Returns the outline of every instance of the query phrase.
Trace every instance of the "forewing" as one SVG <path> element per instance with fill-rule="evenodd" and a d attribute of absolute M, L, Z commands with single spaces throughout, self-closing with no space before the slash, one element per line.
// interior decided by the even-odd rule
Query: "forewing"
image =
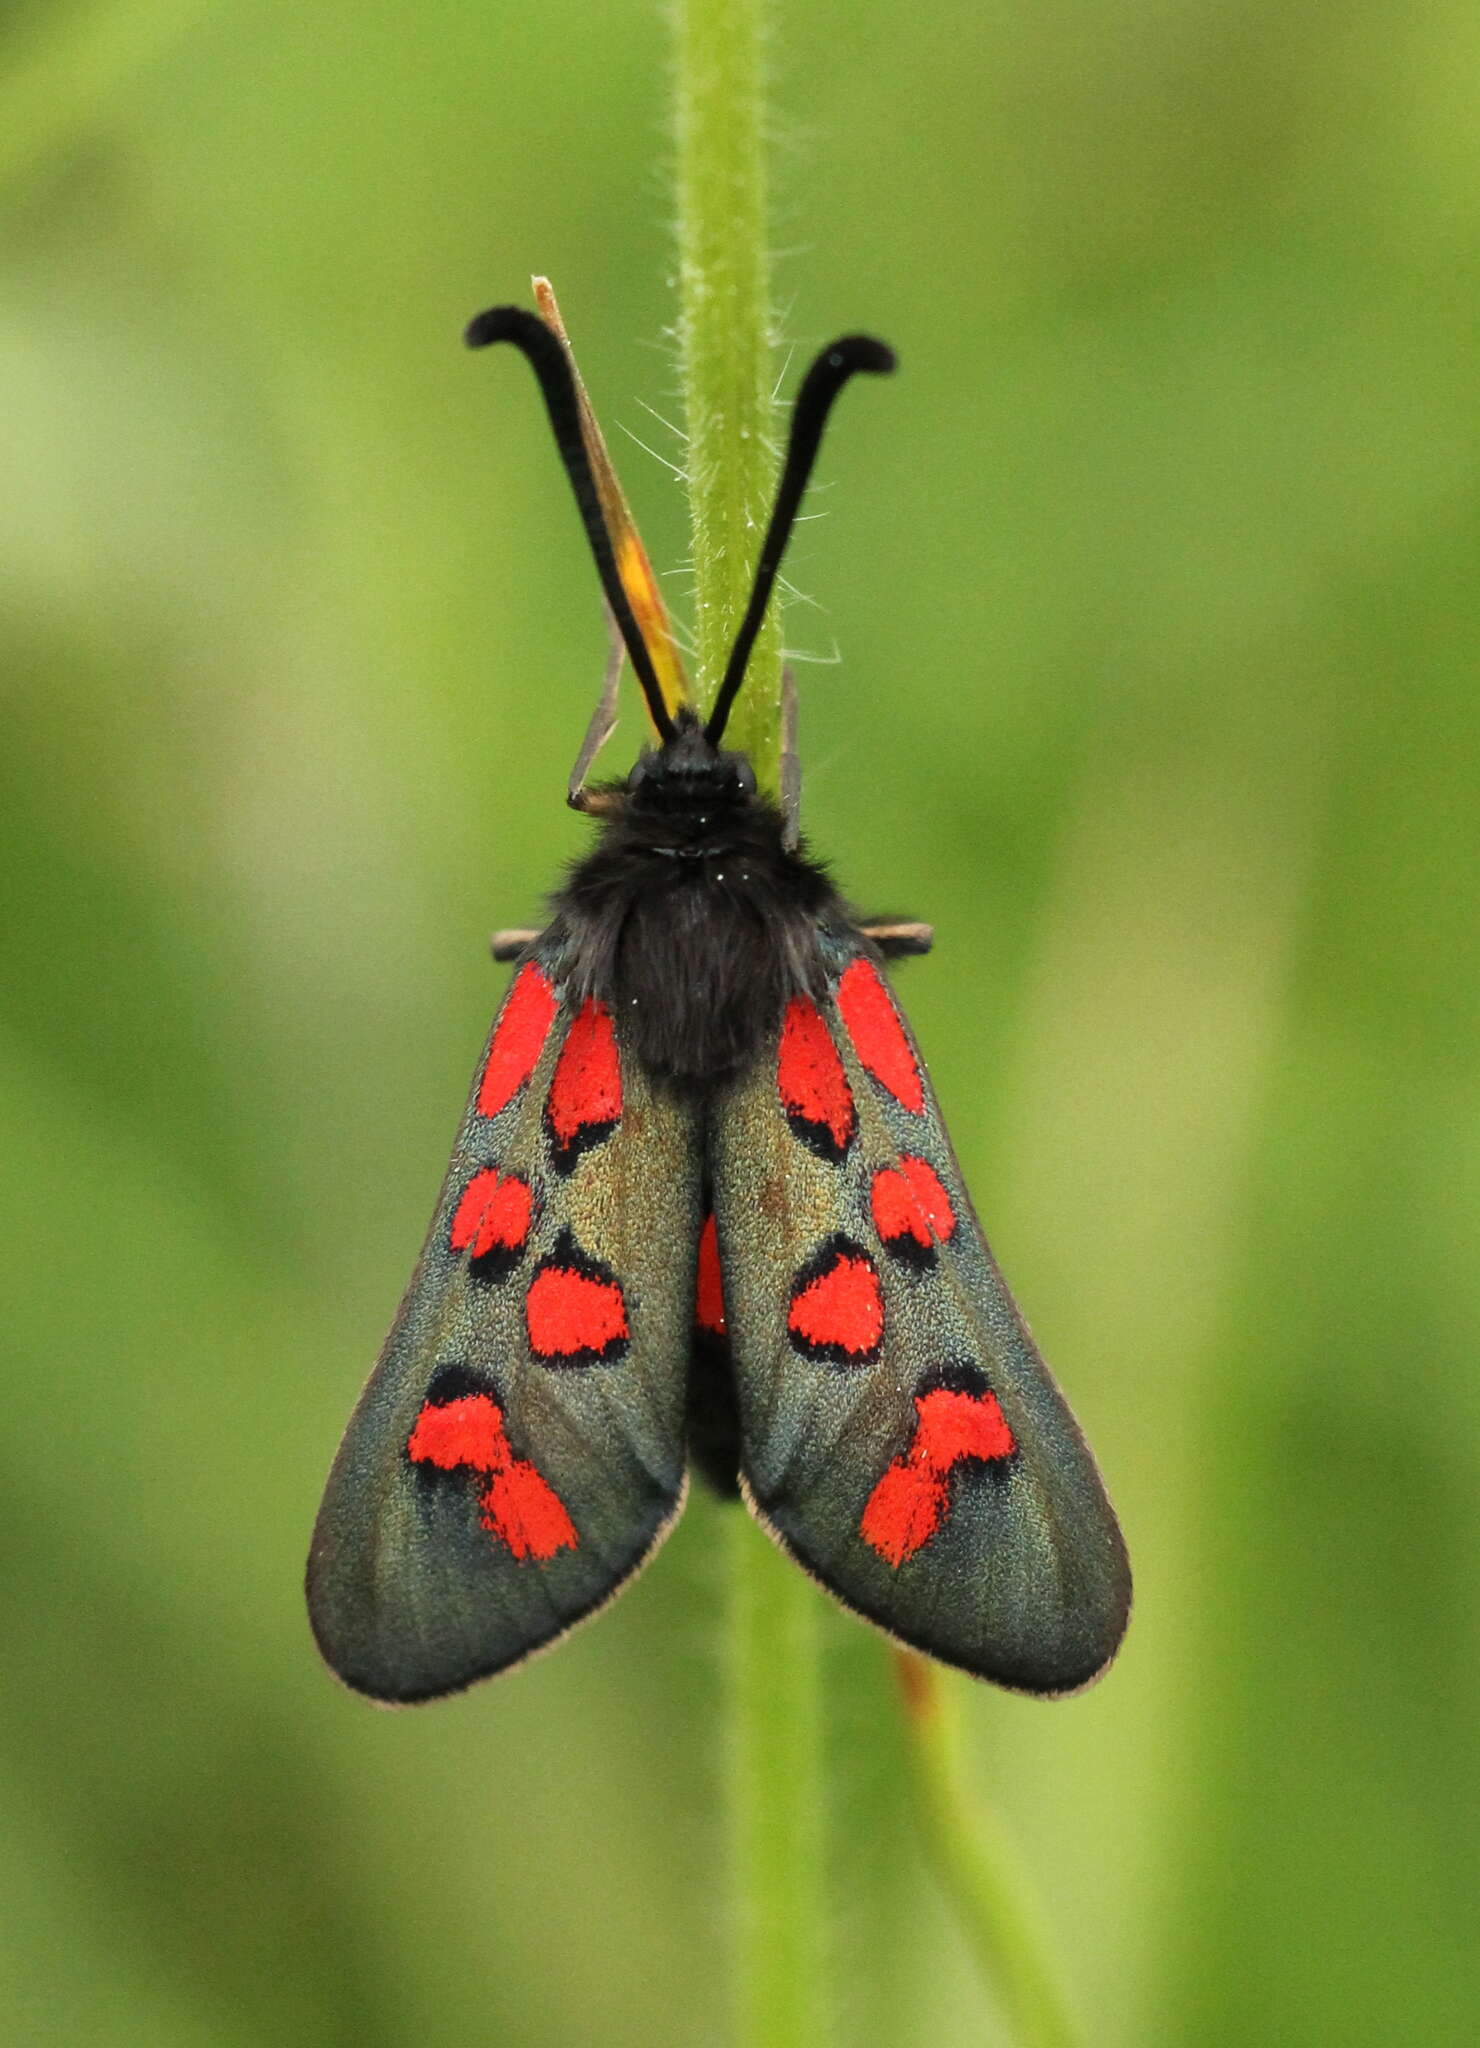
<path fill-rule="evenodd" d="M 1128 1616 L 1131 1581 L 1122 1538 L 1090 1453 L 1024 1324 L 981 1234 L 917 1050 L 872 957 L 858 945 L 836 944 L 826 998 L 794 1000 L 773 1046 L 714 1106 L 707 1137 L 726 1310 L 738 1391 L 744 1486 L 758 1515 L 796 1559 L 846 1604 L 927 1653 L 1010 1687 L 1046 1694 L 1072 1690 L 1091 1680 L 1115 1654 Z"/>
<path fill-rule="evenodd" d="M 501 1670 L 552 1640 L 603 1603 L 649 1556 L 676 1514 L 684 1486 L 685 1376 L 692 1323 L 702 1161 L 693 1112 L 653 1095 L 636 1063 L 621 1056 L 610 1016 L 600 1004 L 567 1001 L 561 945 L 547 934 L 517 971 L 482 1059 L 425 1246 L 394 1326 L 338 1449 L 315 1530 L 307 1574 L 311 1623 L 326 1661 L 352 1687 L 387 1702 L 429 1699 Z"/>

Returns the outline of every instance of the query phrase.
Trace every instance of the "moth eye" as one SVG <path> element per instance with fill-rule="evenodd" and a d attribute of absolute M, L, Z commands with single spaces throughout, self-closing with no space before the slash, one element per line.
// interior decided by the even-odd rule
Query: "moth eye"
<path fill-rule="evenodd" d="M 739 793 L 747 797 L 755 794 L 757 787 L 757 777 L 748 759 L 741 757 L 735 762 L 734 779 Z"/>

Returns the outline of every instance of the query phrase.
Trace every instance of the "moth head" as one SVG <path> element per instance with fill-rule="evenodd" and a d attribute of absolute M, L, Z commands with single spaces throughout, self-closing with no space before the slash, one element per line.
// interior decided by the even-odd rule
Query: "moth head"
<path fill-rule="evenodd" d="M 625 789 L 630 807 L 648 812 L 727 811 L 745 806 L 756 794 L 757 778 L 746 754 L 716 748 L 692 712 L 681 711 L 673 739 L 658 750 L 643 752 L 630 772 Z"/>

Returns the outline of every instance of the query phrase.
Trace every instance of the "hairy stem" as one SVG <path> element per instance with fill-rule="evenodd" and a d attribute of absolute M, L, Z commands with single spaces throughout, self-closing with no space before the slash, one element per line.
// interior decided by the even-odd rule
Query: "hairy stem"
<path fill-rule="evenodd" d="M 744 609 L 775 482 L 776 411 L 771 341 L 763 107 L 763 10 L 759 0 L 677 0 L 677 77 L 679 340 L 688 440 L 687 465 L 696 592 L 694 625 L 700 701 L 711 703 Z M 748 752 L 762 784 L 775 789 L 779 771 L 780 630 L 774 615 L 763 628 L 727 733 L 727 743 Z"/>
<path fill-rule="evenodd" d="M 763 24 L 760 0 L 676 0 L 676 54 L 680 357 L 687 433 L 699 696 L 711 704 L 743 613 L 775 482 L 775 435 L 763 131 Z M 814 1591 L 742 1515 L 732 1523 L 733 1586 L 730 1619 L 730 1788 L 736 1932 L 737 2036 L 743 2048 L 820 2048 L 827 2038 L 822 1980 L 822 1766 Z M 775 790 L 780 776 L 780 633 L 773 619 L 760 635 L 727 732 L 727 743 L 748 752 L 761 783 Z"/>

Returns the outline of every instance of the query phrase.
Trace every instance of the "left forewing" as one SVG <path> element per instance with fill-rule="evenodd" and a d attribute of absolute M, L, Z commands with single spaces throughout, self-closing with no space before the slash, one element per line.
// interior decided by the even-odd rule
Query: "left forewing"
<path fill-rule="evenodd" d="M 596 1609 L 648 1556 L 676 1513 L 683 1491 L 686 1372 L 691 1329 L 701 1164 L 692 1112 L 654 1095 L 639 1066 L 620 1052 L 611 1019 L 598 1003 L 570 999 L 562 948 L 547 936 L 515 975 L 479 1070 L 422 1256 L 375 1371 L 351 1420 L 328 1482 L 309 1561 L 309 1613 L 328 1663 L 353 1687 L 388 1702 L 431 1698 L 508 1667 Z"/>

